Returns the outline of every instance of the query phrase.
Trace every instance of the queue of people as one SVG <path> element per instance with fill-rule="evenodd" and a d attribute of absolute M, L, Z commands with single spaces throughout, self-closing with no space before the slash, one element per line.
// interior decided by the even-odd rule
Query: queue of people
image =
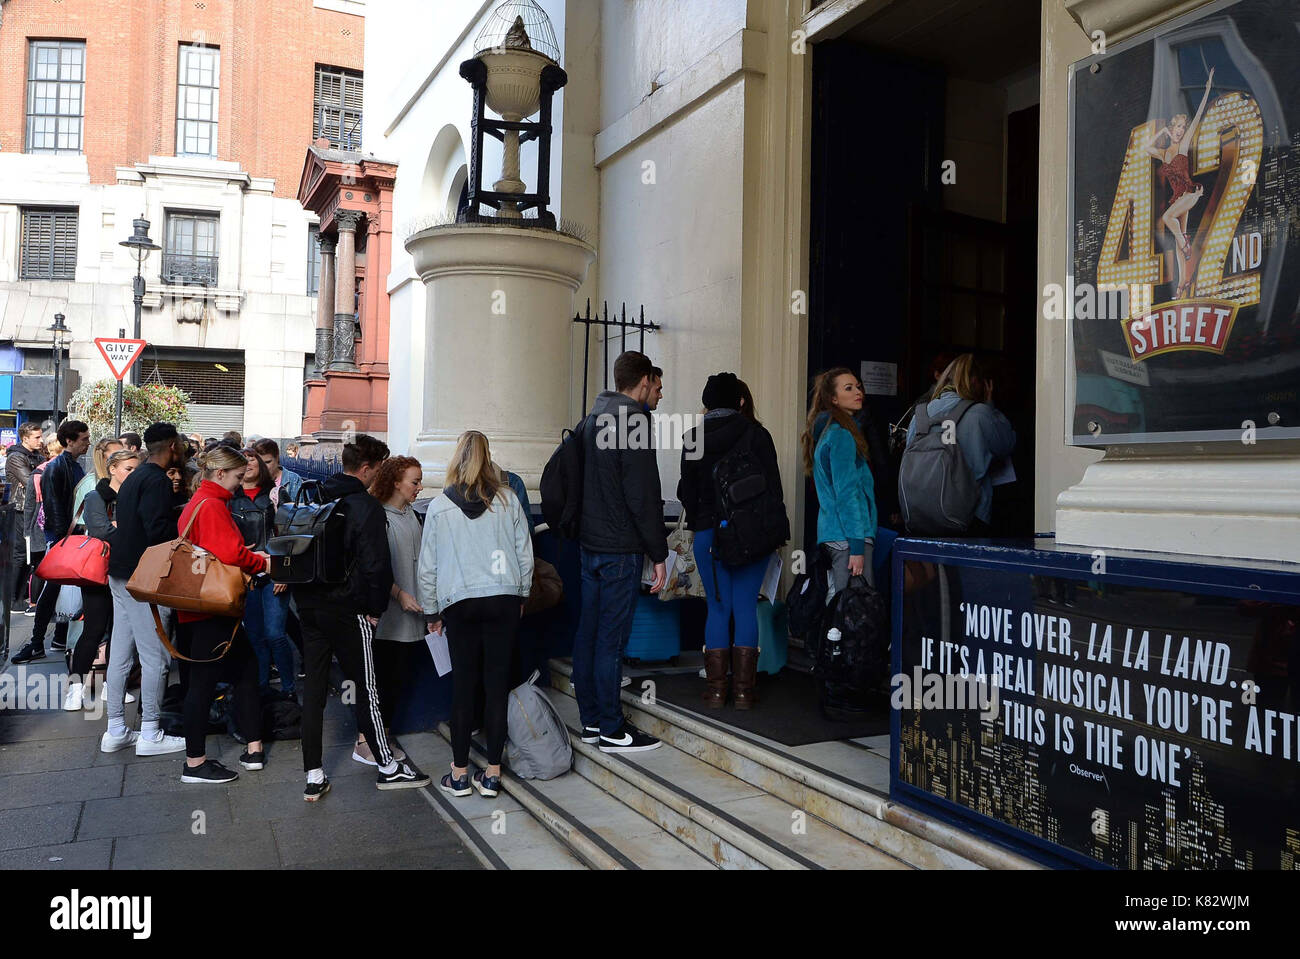
<path fill-rule="evenodd" d="M 108 583 L 83 588 L 84 628 L 70 659 L 66 709 L 82 708 L 96 660 L 106 663 L 104 752 L 133 748 L 139 756 L 184 752 L 182 783 L 230 783 L 239 774 L 206 754 L 209 708 L 219 682 L 232 686 L 235 727 L 247 745 L 238 762 L 248 772 L 265 769 L 261 705 L 268 696 L 302 699 L 303 799 L 315 803 L 331 789 L 322 763 L 323 717 L 334 660 L 353 692 L 358 733 L 351 760 L 374 767 L 379 790 L 431 785 L 392 734 L 404 682 L 430 634 L 445 641 L 452 665 L 451 768 L 438 785 L 451 796 L 499 794 L 512 656 L 534 573 L 531 521 L 522 482 L 493 463 L 488 437 L 472 429 L 460 437 L 442 489 L 421 520 L 422 464 L 363 434 L 342 447 L 342 471 L 320 485 L 319 499 L 337 504 L 347 572 L 341 582 L 272 583 L 267 575 L 278 507 L 299 502 L 304 479 L 281 466 L 278 443 L 229 433 L 220 439 L 184 436 L 170 423 L 95 443 L 92 473 L 83 476 L 79 461 L 92 440 L 86 423 L 61 423 L 47 460 L 39 425 L 24 424 L 6 462 L 6 476 L 26 534 L 14 548 L 6 596 L 13 598 L 48 546 L 77 529 L 109 545 Z M 576 437 L 582 455 L 577 513 L 582 595 L 574 642 L 572 676 L 584 741 L 612 754 L 655 750 L 661 742 L 628 722 L 621 705 L 622 665 L 648 556 L 651 594 L 665 587 L 668 548 L 651 416 L 663 395 L 663 372 L 642 353 L 628 350 L 614 364 L 615 389 L 598 394 Z M 702 421 L 684 436 L 678 492 L 706 600 L 703 700 L 708 708 L 754 709 L 757 683 L 759 592 L 771 555 L 790 538 L 775 440 L 756 418 L 754 392 L 732 372 L 710 375 L 701 394 Z M 817 502 L 816 539 L 829 571 L 828 600 L 856 575 L 870 583 L 880 515 L 876 494 L 889 466 L 864 427 L 862 385 L 852 369 L 833 368 L 815 378 L 801 444 L 802 467 L 813 483 Z M 992 405 L 993 383 L 969 353 L 948 362 L 916 409 L 925 424 L 958 410 L 955 435 L 979 494 L 969 536 L 990 530 L 991 469 L 1015 447 L 1015 430 Z M 126 585 L 147 549 L 179 537 L 251 579 L 240 617 L 156 610 L 132 596 Z M 30 576 L 33 637 L 12 661 L 41 660 L 60 587 Z M 168 734 L 159 721 L 174 651 L 181 661 L 183 735 Z M 140 726 L 131 730 L 125 716 L 130 674 L 139 661 Z M 470 731 L 481 726 L 486 737 L 487 768 L 469 775 Z M 60 650 L 67 624 L 58 624 L 52 649 Z"/>

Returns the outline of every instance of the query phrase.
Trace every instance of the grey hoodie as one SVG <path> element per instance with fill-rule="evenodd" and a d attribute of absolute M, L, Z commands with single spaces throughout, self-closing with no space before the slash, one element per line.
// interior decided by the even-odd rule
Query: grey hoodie
<path fill-rule="evenodd" d="M 438 616 L 448 607 L 464 599 L 506 595 L 518 596 L 521 602 L 527 599 L 531 588 L 534 563 L 529 523 L 517 496 L 505 486 L 487 509 L 481 502 L 468 502 L 456 491 L 445 491 L 434 500 L 428 509 L 422 534 L 417 576 L 418 599 L 428 618 Z"/>

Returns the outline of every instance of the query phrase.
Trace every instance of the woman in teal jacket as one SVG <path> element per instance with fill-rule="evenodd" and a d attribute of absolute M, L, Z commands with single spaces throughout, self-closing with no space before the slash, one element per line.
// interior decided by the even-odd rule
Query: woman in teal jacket
<path fill-rule="evenodd" d="M 857 377 L 850 369 L 840 367 L 821 374 L 815 379 L 806 428 L 801 440 L 805 474 L 813 476 L 819 504 L 817 531 L 818 544 L 828 552 L 831 562 L 833 592 L 845 589 L 850 576 L 861 575 L 874 587 L 871 557 L 877 526 L 877 512 L 867 442 L 851 417 L 863 407 L 864 394 Z"/>

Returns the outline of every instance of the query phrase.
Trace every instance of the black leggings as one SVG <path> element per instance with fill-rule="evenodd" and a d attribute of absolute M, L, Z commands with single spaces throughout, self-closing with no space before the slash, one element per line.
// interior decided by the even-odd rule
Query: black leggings
<path fill-rule="evenodd" d="M 55 617 L 55 611 L 61 588 L 58 583 L 50 583 L 42 579 L 33 572 L 31 590 L 37 606 L 33 626 L 33 640 L 43 647 L 46 631 L 50 623 Z M 67 622 L 56 622 L 54 633 L 55 640 L 66 645 L 68 626 Z M 33 556 L 33 568 L 39 563 L 40 558 Z"/>
<path fill-rule="evenodd" d="M 484 691 L 484 728 L 487 738 L 488 765 L 500 765 L 507 732 L 507 704 L 511 664 L 520 617 L 521 599 L 518 594 L 461 600 L 442 612 L 452 664 L 453 700 L 450 724 L 454 765 L 463 769 L 468 764 L 470 736 L 474 726 L 475 701 L 481 683 Z"/>
<path fill-rule="evenodd" d="M 227 642 L 238 625 L 238 634 L 226 656 L 214 663 L 187 663 L 182 661 L 187 680 L 183 709 L 183 718 L 187 758 L 197 758 L 205 755 L 209 713 L 216 685 L 220 680 L 233 683 L 235 719 L 238 732 L 249 742 L 262 739 L 262 715 L 257 660 L 242 627 L 235 618 L 215 616 L 207 619 L 178 625 L 179 650 L 194 659 L 209 659 L 220 644 Z"/>
<path fill-rule="evenodd" d="M 100 643 L 108 639 L 112 615 L 112 600 L 109 586 L 83 586 L 81 591 L 84 611 L 83 630 L 73 650 L 69 672 L 83 681 L 92 668 Z"/>

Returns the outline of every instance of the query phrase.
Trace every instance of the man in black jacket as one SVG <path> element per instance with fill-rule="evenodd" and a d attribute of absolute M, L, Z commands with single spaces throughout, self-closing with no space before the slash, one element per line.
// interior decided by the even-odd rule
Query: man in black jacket
<path fill-rule="evenodd" d="M 150 606 L 134 599 L 127 590 L 127 583 L 147 548 L 177 539 L 176 508 L 180 501 L 166 470 L 185 466 L 187 445 L 172 423 L 155 423 L 146 430 L 143 439 L 149 458 L 121 484 L 116 501 L 116 528 L 109 560 L 109 581 L 114 617 L 106 682 L 108 727 L 101 740 L 101 752 L 113 752 L 134 745 L 138 757 L 184 751 L 184 737 L 165 735 L 159 724 L 161 698 L 165 690 L 170 660 L 157 632 Z M 141 726 L 138 734 L 126 727 L 124 697 L 134 655 L 138 654 L 141 665 Z M 165 631 L 172 612 L 169 608 L 159 608 Z"/>
<path fill-rule="evenodd" d="M 393 580 L 383 505 L 366 491 L 373 477 L 389 453 L 387 445 L 364 433 L 342 447 L 343 471 L 322 484 L 322 502 L 338 502 L 335 515 L 343 518 L 342 548 L 350 563 L 345 581 L 336 585 L 316 583 L 295 585 L 293 592 L 303 635 L 303 669 L 306 674 L 301 723 L 304 768 L 308 778 L 303 799 L 314 803 L 331 788 L 322 766 L 323 719 L 331 658 L 337 658 L 345 679 L 344 702 L 355 701 L 357 727 L 368 743 L 378 766 L 377 789 L 419 788 L 432 781 L 404 756 L 397 758 L 384 730 L 377 697 L 373 650 L 374 628 L 387 608 Z"/>
<path fill-rule="evenodd" d="M 28 542 L 26 536 L 24 505 L 26 489 L 34 469 L 45 459 L 41 424 L 34 422 L 26 422 L 19 429 L 20 442 L 11 447 L 6 458 L 5 476 L 9 486 L 9 502 L 17 514 L 14 518 L 15 529 L 12 538 L 13 549 L 11 555 L 12 580 L 7 584 L 6 601 L 15 601 L 14 611 L 27 610 L 28 606 L 25 596 L 19 597 L 18 592 L 21 583 L 25 583 L 30 569 Z"/>
<path fill-rule="evenodd" d="M 65 451 L 46 466 L 40 481 L 45 520 L 44 535 L 47 545 L 52 544 L 66 536 L 71 525 L 73 500 L 76 486 L 85 473 L 78 460 L 89 448 L 89 426 L 81 421 L 67 420 L 58 427 L 57 438 Z M 21 664 L 45 658 L 44 640 L 45 633 L 53 617 L 61 589 L 58 583 L 46 583 L 40 594 L 35 615 L 32 639 L 11 659 L 14 663 Z M 57 628 L 52 650 L 62 652 L 66 647 L 66 624 L 61 630 Z"/>
<path fill-rule="evenodd" d="M 609 753 L 638 752 L 659 747 L 660 741 L 635 729 L 624 719 L 620 699 L 622 657 L 626 648 L 639 591 L 644 556 L 649 555 L 654 565 L 653 593 L 665 585 L 667 549 L 660 481 L 652 425 L 646 406 L 656 388 L 653 365 L 644 354 L 630 350 L 619 356 L 614 365 L 616 391 L 600 392 L 582 428 L 584 463 L 580 533 L 582 580 L 582 610 L 573 648 L 573 681 L 583 726 L 583 740 Z"/>

